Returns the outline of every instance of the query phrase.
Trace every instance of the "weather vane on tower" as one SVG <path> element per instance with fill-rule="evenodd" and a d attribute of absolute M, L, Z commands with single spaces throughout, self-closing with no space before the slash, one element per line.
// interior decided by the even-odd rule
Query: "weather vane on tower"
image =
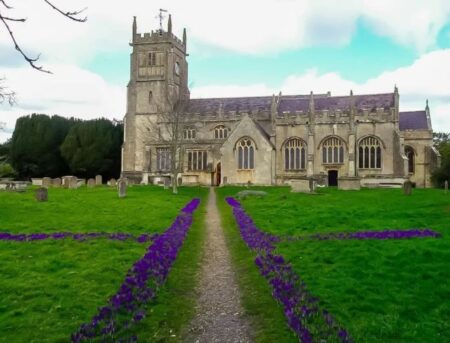
<path fill-rule="evenodd" d="M 159 18 L 160 29 L 159 30 L 160 34 L 162 34 L 163 30 L 163 26 L 162 22 L 165 17 L 163 14 L 163 13 L 167 13 L 168 11 L 164 9 L 161 9 L 160 7 L 159 11 L 159 15 L 158 15 L 154 18 Z"/>

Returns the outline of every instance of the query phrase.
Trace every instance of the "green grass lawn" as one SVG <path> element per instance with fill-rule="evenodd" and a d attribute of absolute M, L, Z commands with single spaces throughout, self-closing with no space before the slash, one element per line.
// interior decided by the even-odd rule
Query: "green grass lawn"
<path fill-rule="evenodd" d="M 319 195 L 291 193 L 289 188 L 257 188 L 269 193 L 263 198 L 249 197 L 240 202 L 260 229 L 278 235 L 302 235 L 320 232 L 421 228 L 428 227 L 443 234 L 441 238 L 379 241 L 374 240 L 320 241 L 303 241 L 285 242 L 278 245 L 277 252 L 291 262 L 295 270 L 306 283 L 311 292 L 320 299 L 320 305 L 329 310 L 350 333 L 356 342 L 448 342 L 450 334 L 450 197 L 439 190 L 423 190 L 415 189 L 411 197 L 404 196 L 401 190 L 367 190 L 347 192 L 331 189 L 321 189 Z M 226 187 L 219 191 L 222 198 L 229 195 L 234 196 L 242 188 Z M 263 303 L 254 305 L 262 312 L 267 311 Z M 232 212 L 224 208 L 222 212 L 226 219 Z M 254 276 L 254 282 L 265 283 L 265 279 Z M 278 341 L 283 342 L 291 340 L 278 335 Z M 249 296 L 250 289 L 244 289 L 245 296 Z M 261 341 L 268 336 L 263 333 Z"/>
<path fill-rule="evenodd" d="M 208 190 L 201 188 L 182 188 L 177 196 L 159 187 L 135 187 L 129 188 L 127 199 L 118 199 L 116 189 L 103 187 L 91 189 L 83 188 L 76 190 L 50 189 L 48 203 L 35 202 L 33 190 L 23 193 L 0 192 L 0 231 L 14 233 L 56 232 L 60 231 L 77 232 L 124 232 L 136 234 L 164 231 L 171 223 L 181 208 L 193 197 L 202 197 L 202 204 L 194 215 L 194 222 L 166 283 L 153 303 L 148 306 L 146 318 L 132 329 L 143 341 L 168 341 L 177 337 L 193 315 L 194 290 L 201 253 L 203 234 L 204 200 Z M 125 242 L 97 239 L 83 242 L 67 239 L 29 242 L 0 242 L 0 342 L 66 342 L 79 325 L 90 320 L 100 306 L 106 305 L 108 298 L 117 291 L 127 271 L 144 253 L 150 243 L 140 244 L 130 240 Z"/>

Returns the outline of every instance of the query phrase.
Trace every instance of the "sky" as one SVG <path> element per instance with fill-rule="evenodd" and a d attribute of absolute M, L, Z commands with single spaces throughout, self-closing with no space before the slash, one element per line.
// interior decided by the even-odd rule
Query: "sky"
<path fill-rule="evenodd" d="M 57 114 L 62 116 L 89 119 L 103 117 L 122 120 L 126 110 L 126 86 L 129 79 L 129 63 L 132 17 L 137 16 L 138 32 L 149 32 L 159 28 L 157 16 L 160 7 L 172 14 L 173 32 L 181 38 L 183 27 L 187 30 L 189 74 L 189 85 L 192 98 L 205 97 L 248 96 L 279 94 L 302 94 L 331 92 L 332 95 L 363 94 L 392 92 L 396 84 L 400 94 L 400 110 L 423 110 L 428 98 L 434 130 L 450 132 L 450 0 L 346 0 L 336 1 L 314 0 L 226 0 L 168 0 L 160 1 L 54 0 L 64 10 L 86 9 L 87 23 L 71 21 L 52 10 L 41 0 L 8 0 L 14 9 L 6 11 L 0 3 L 0 11 L 4 16 L 28 18 L 25 23 L 10 23 L 11 27 L 21 47 L 32 57 L 40 55 L 38 63 L 53 72 L 48 74 L 33 70 L 16 51 L 6 30 L 0 24 L 0 78 L 4 79 L 1 84 L 16 92 L 17 104 L 12 107 L 6 103 L 0 104 L 0 122 L 4 122 L 4 129 L 0 131 L 0 143 L 11 137 L 17 117 L 34 113 Z"/>

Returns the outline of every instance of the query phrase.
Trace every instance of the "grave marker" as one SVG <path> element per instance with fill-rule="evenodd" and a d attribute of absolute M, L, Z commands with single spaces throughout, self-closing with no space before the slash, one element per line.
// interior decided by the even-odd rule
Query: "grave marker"
<path fill-rule="evenodd" d="M 41 187 L 36 190 L 36 200 L 39 202 L 47 202 L 48 200 L 48 189 L 44 187 Z"/>
<path fill-rule="evenodd" d="M 118 194 L 119 198 L 123 198 L 126 197 L 126 191 L 127 187 L 126 182 L 124 179 L 119 179 L 118 184 Z"/>

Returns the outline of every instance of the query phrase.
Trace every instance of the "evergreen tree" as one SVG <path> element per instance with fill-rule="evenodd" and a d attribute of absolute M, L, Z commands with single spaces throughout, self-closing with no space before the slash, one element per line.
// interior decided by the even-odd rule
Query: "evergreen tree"
<path fill-rule="evenodd" d="M 67 119 L 56 115 L 51 117 L 43 114 L 33 114 L 30 116 L 22 117 L 17 120 L 16 125 L 11 141 L 10 160 L 19 177 L 21 178 L 38 177 L 57 177 L 68 173 L 68 167 L 61 155 L 59 148 L 61 144 L 64 140 L 70 128 L 76 121 L 73 119 Z"/>
<path fill-rule="evenodd" d="M 61 153 L 69 166 L 72 173 L 78 176 L 89 177 L 93 177 L 97 174 L 101 174 L 105 177 L 118 177 L 120 173 L 121 150 L 123 130 L 121 125 L 116 125 L 112 122 L 106 119 L 98 119 L 94 120 L 86 121 L 76 123 L 70 130 L 61 147 Z"/>

